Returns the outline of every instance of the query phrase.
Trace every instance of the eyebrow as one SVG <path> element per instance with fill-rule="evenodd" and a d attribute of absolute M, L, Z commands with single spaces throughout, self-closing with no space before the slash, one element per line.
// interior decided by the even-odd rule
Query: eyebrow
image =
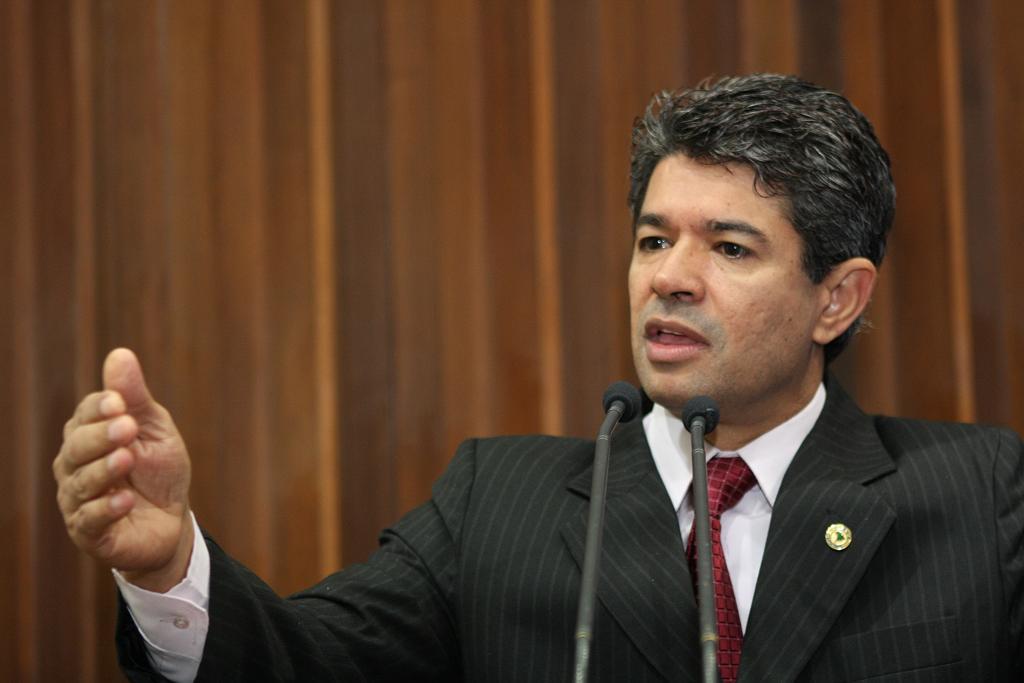
<path fill-rule="evenodd" d="M 719 233 L 726 232 L 738 232 L 742 234 L 747 235 L 762 243 L 768 243 L 769 240 L 766 234 L 758 228 L 746 222 L 737 220 L 716 221 L 709 222 L 709 229 L 713 232 Z"/>
<path fill-rule="evenodd" d="M 737 232 L 749 236 L 762 243 L 768 244 L 769 240 L 764 231 L 747 222 L 739 220 L 712 220 L 707 223 L 706 229 L 711 232 L 720 233 Z M 655 228 L 665 228 L 667 223 L 660 214 L 648 213 L 639 216 L 634 227 L 634 232 L 643 225 Z"/>
<path fill-rule="evenodd" d="M 660 215 L 649 213 L 647 214 L 643 214 L 638 217 L 634 225 L 634 233 L 640 226 L 648 226 L 656 228 L 661 228 L 665 226 L 665 223 Z"/>

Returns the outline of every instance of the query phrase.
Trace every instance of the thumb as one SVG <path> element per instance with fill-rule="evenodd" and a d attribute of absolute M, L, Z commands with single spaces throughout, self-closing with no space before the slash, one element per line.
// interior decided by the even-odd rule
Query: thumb
<path fill-rule="evenodd" d="M 146 385 L 140 364 L 134 353 L 126 348 L 118 348 L 111 351 L 106 357 L 103 367 L 103 384 L 105 389 L 116 391 L 122 396 L 128 413 L 136 416 L 148 414 L 154 407 L 155 403 Z"/>

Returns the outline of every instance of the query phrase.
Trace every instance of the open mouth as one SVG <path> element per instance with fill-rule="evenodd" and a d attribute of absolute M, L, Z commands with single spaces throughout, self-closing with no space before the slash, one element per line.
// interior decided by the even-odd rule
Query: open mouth
<path fill-rule="evenodd" d="M 708 341 L 699 333 L 686 326 L 673 321 L 657 320 L 651 320 L 644 326 L 644 334 L 646 342 L 648 359 L 654 362 L 673 362 L 687 359 L 709 347 Z"/>

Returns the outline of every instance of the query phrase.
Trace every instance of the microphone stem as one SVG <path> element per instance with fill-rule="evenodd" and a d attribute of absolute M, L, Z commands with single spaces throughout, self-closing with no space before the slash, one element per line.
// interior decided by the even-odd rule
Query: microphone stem
<path fill-rule="evenodd" d="M 713 583 L 713 571 L 706 456 L 704 442 L 706 420 L 698 415 L 690 426 L 693 468 L 693 494 L 699 616 L 702 659 L 702 682 L 707 683 L 718 683 L 717 651 L 718 639 Z"/>
<path fill-rule="evenodd" d="M 624 405 L 617 400 L 609 409 L 599 430 L 596 442 L 587 529 L 575 639 L 576 645 L 574 683 L 585 683 L 589 664 L 590 648 L 593 638 L 593 621 L 598 572 L 598 561 L 601 553 L 610 450 L 610 436 L 623 414 Z"/>

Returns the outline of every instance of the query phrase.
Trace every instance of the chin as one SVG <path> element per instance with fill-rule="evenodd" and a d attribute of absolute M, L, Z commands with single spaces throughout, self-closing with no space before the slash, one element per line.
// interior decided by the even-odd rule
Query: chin
<path fill-rule="evenodd" d="M 643 389 L 654 403 L 660 404 L 674 413 L 679 413 L 690 398 L 703 393 L 699 386 L 695 386 L 692 378 L 680 378 L 656 371 L 647 367 L 645 370 L 638 372 Z"/>

